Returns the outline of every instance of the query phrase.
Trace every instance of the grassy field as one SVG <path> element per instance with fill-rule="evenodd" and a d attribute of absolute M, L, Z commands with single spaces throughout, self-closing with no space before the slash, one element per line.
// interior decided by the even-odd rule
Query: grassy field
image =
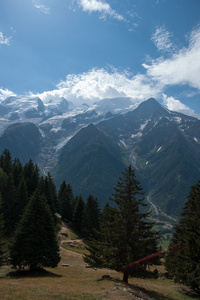
<path fill-rule="evenodd" d="M 148 279 L 130 278 L 128 286 L 122 283 L 122 274 L 109 269 L 100 269 L 96 270 L 92 268 L 86 268 L 83 259 L 82 254 L 77 252 L 75 248 L 81 248 L 79 241 L 71 239 L 71 235 L 67 228 L 62 228 L 62 232 L 68 232 L 68 237 L 60 236 L 60 241 L 61 261 L 57 267 L 53 269 L 47 269 L 41 273 L 32 275 L 25 273 L 16 274 L 9 266 L 5 266 L 0 269 L 0 299 L 3 300 L 27 300 L 36 299 L 40 300 L 51 299 L 97 299 L 145 299 L 143 300 L 153 299 L 168 300 L 173 299 L 178 300 L 193 299 L 185 293 L 183 286 L 175 284 L 164 277 L 157 279 Z M 101 280 L 102 275 L 108 275 L 115 278 L 118 276 L 119 280 Z M 62 244 L 67 242 L 72 242 L 75 246 L 71 248 L 64 248 Z M 160 271 L 164 272 L 164 268 L 160 265 Z M 67 268 L 63 264 L 70 264 Z"/>

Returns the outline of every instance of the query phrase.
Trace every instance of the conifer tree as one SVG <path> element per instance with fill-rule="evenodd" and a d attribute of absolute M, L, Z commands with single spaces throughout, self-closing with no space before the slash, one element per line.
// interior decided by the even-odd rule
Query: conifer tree
<path fill-rule="evenodd" d="M 70 221 L 72 220 L 72 212 L 73 196 L 72 187 L 64 181 L 63 181 L 60 187 L 58 194 L 58 199 L 59 211 L 63 218 L 64 219 L 69 222 Z"/>
<path fill-rule="evenodd" d="M 46 178 L 41 177 L 40 182 L 40 189 L 42 194 L 43 192 L 45 196 L 50 209 L 55 222 L 56 222 L 56 215 L 55 217 L 56 210 L 57 198 L 56 189 L 51 176 L 49 172 L 48 175 L 44 177 Z"/>
<path fill-rule="evenodd" d="M 22 164 L 21 163 L 19 159 L 15 159 L 13 163 L 12 171 L 15 188 L 16 186 L 17 188 L 20 183 L 23 177 L 23 173 L 24 173 Z"/>
<path fill-rule="evenodd" d="M 6 174 L 10 174 L 12 171 L 12 159 L 10 151 L 7 149 L 5 149 L 0 157 L 0 169 L 1 167 Z"/>
<path fill-rule="evenodd" d="M 39 185 L 39 169 L 37 165 L 33 163 L 34 162 L 30 159 L 28 163 L 24 165 L 24 177 L 26 182 L 28 194 L 29 198 L 32 195 L 35 190 Z"/>
<path fill-rule="evenodd" d="M 18 185 L 16 189 L 16 222 L 18 223 L 28 202 L 29 200 L 27 189 L 26 183 L 24 177 L 22 177 L 22 178 Z"/>
<path fill-rule="evenodd" d="M 25 208 L 24 213 L 20 221 L 16 230 L 11 244 L 10 249 L 11 264 L 16 268 L 20 268 L 23 266 L 27 266 L 31 269 L 46 267 L 56 267 L 60 259 L 59 252 L 59 248 L 57 244 L 55 231 L 53 219 L 48 205 L 44 195 L 41 195 L 40 190 L 36 189 L 33 195 Z"/>
<path fill-rule="evenodd" d="M 0 183 L 1 188 L 0 191 L 2 195 L 3 207 L 3 212 L 5 224 L 5 230 L 7 234 L 11 234 L 15 229 L 17 218 L 16 213 L 17 215 L 16 206 L 16 189 L 14 185 L 13 176 L 12 178 L 12 173 L 8 174 L 8 175 L 0 169 L 0 179 L 1 185 Z"/>
<path fill-rule="evenodd" d="M 154 223 L 146 220 L 150 213 L 145 213 L 140 211 L 141 206 L 145 206 L 143 197 L 142 188 L 136 179 L 134 171 L 130 165 L 122 174 L 114 191 L 115 191 L 111 200 L 115 203 L 115 207 L 106 207 L 106 217 L 101 223 L 100 230 L 96 239 L 92 239 L 87 242 L 87 247 L 91 254 L 85 256 L 84 260 L 92 266 L 101 267 L 106 267 L 120 271 L 123 266 L 138 260 L 157 251 L 156 244 L 157 235 L 152 230 Z M 146 269 L 146 262 L 139 265 L 140 271 Z M 123 280 L 127 282 L 128 278 L 128 275 L 138 275 L 136 274 L 126 273 Z"/>
<path fill-rule="evenodd" d="M 55 185 L 52 177 L 50 173 L 48 172 L 47 176 L 47 180 L 48 184 L 49 192 L 50 193 L 53 200 L 53 205 L 56 211 L 57 211 L 58 207 L 58 203 L 57 194 L 56 185 Z"/>
<path fill-rule="evenodd" d="M 178 223 L 175 227 L 175 232 L 172 241 L 170 249 L 167 253 L 165 259 L 165 265 L 169 275 L 172 278 L 177 282 L 185 284 L 195 289 L 200 289 L 200 265 L 199 261 L 200 257 L 200 238 L 199 240 L 200 232 L 200 179 L 196 184 L 191 187 L 188 197 L 181 214 L 181 218 Z"/>
<path fill-rule="evenodd" d="M 84 201 L 81 194 L 75 198 L 74 211 L 73 209 L 72 223 L 73 227 L 77 232 L 81 233 L 82 226 L 81 225 L 82 223 L 83 213 L 85 205 Z"/>
<path fill-rule="evenodd" d="M 3 264 L 4 265 L 6 258 L 4 250 L 3 252 L 3 247 L 4 243 L 2 241 L 3 236 L 4 232 L 4 221 L 2 207 L 2 201 L 1 192 L 0 194 L 0 268 Z"/>
<path fill-rule="evenodd" d="M 82 221 L 81 225 L 82 225 L 81 231 L 85 237 L 86 239 L 91 237 L 95 235 L 96 230 L 99 230 L 100 216 L 100 210 L 98 202 L 92 195 L 89 195 L 86 202 L 85 207 L 83 212 Z"/>

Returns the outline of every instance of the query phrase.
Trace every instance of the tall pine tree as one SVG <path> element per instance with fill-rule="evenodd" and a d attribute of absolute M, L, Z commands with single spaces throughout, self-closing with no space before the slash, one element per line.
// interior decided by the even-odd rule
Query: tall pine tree
<path fill-rule="evenodd" d="M 24 169 L 24 179 L 25 177 L 27 188 L 29 198 L 30 197 L 38 186 L 39 186 L 39 169 L 37 165 L 33 163 L 34 162 L 30 159 L 28 163 L 25 164 Z"/>
<path fill-rule="evenodd" d="M 12 159 L 10 151 L 7 149 L 5 149 L 0 157 L 0 169 L 1 167 L 6 174 L 10 174 L 12 171 Z"/>
<path fill-rule="evenodd" d="M 0 169 L 0 191 L 2 195 L 3 207 L 3 212 L 5 224 L 5 228 L 6 234 L 11 234 L 15 230 L 15 226 L 17 221 L 17 212 L 16 207 L 17 203 L 16 192 L 16 187 L 15 189 L 13 178 L 11 173 L 8 175 Z"/>
<path fill-rule="evenodd" d="M 81 225 L 82 225 L 81 231 L 86 239 L 90 238 L 95 235 L 96 230 L 99 230 L 100 216 L 100 210 L 98 202 L 92 195 L 89 195 L 87 199 L 83 213 L 82 221 Z"/>
<path fill-rule="evenodd" d="M 55 227 L 51 213 L 48 205 L 44 195 L 41 195 L 40 190 L 36 189 L 33 195 L 28 203 L 26 207 L 23 215 L 14 234 L 10 249 L 11 264 L 16 268 L 27 266 L 31 269 L 46 267 L 56 267 L 60 259 L 59 252 L 59 248 L 56 240 Z"/>
<path fill-rule="evenodd" d="M 130 165 L 122 174 L 114 191 L 115 191 L 111 200 L 115 203 L 115 207 L 106 207 L 106 217 L 101 223 L 101 227 L 97 238 L 87 242 L 88 249 L 91 253 L 89 255 L 85 255 L 85 261 L 93 266 L 106 267 L 120 271 L 125 266 L 130 263 L 138 260 L 157 251 L 156 244 L 157 235 L 152 230 L 154 223 L 146 220 L 150 213 L 141 212 L 140 208 L 145 205 L 141 186 L 136 179 L 134 171 Z M 147 262 L 139 265 L 140 271 L 145 270 Z M 131 273 L 126 273 L 123 280 L 127 282 L 128 278 L 128 275 L 138 275 Z"/>
<path fill-rule="evenodd" d="M 2 205 L 2 201 L 1 192 L 0 194 L 0 268 L 3 264 L 4 265 L 6 259 L 5 252 L 6 251 L 3 251 L 4 242 L 3 244 L 2 240 L 4 232 L 4 221 L 3 214 Z"/>
<path fill-rule="evenodd" d="M 64 181 L 63 181 L 60 187 L 58 194 L 58 199 L 59 211 L 63 218 L 64 219 L 69 222 L 70 221 L 72 220 L 72 212 L 73 196 L 72 187 Z"/>
<path fill-rule="evenodd" d="M 23 213 L 25 207 L 29 200 L 28 195 L 26 183 L 23 177 L 22 178 L 18 185 L 16 189 L 16 210 L 15 208 L 16 223 L 18 223 Z"/>
<path fill-rule="evenodd" d="M 194 288 L 200 289 L 200 238 L 199 240 L 200 232 L 200 179 L 196 184 L 192 186 L 187 200 L 185 204 L 178 224 L 175 228 L 175 232 L 172 241 L 170 249 L 166 254 L 165 263 L 166 268 L 170 277 L 172 277 L 176 282 L 183 283 Z"/>
<path fill-rule="evenodd" d="M 24 174 L 22 163 L 18 160 L 20 159 L 15 159 L 13 163 L 12 170 L 13 178 L 15 187 L 17 187 L 22 179 L 23 177 L 23 172 Z"/>
<path fill-rule="evenodd" d="M 82 195 L 80 195 L 76 197 L 75 200 L 74 208 L 72 218 L 72 225 L 75 230 L 79 233 L 81 233 L 82 229 L 82 225 L 83 213 L 85 205 Z"/>
<path fill-rule="evenodd" d="M 40 180 L 40 190 L 45 196 L 50 209 L 55 222 L 57 221 L 55 214 L 56 212 L 57 198 L 56 189 L 51 176 L 49 172 L 48 175 L 43 178 L 43 176 Z"/>

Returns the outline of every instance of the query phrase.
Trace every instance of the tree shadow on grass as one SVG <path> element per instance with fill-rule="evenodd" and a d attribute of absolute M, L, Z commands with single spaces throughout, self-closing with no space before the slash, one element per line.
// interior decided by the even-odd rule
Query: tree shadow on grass
<path fill-rule="evenodd" d="M 188 296 L 192 298 L 200 298 L 200 289 L 193 289 L 189 287 L 184 286 L 183 288 L 182 286 L 182 292 Z"/>
<path fill-rule="evenodd" d="M 118 278 L 112 277 L 108 275 L 103 275 L 101 279 L 98 280 L 111 280 L 115 282 L 116 282 L 115 287 L 115 289 L 122 289 L 126 288 L 126 291 L 130 294 L 138 298 L 139 299 L 148 300 L 152 299 L 161 300 L 170 300 L 172 299 L 168 297 L 163 295 L 164 294 L 153 291 L 150 291 L 144 288 L 137 285 L 126 283 L 125 283 L 121 280 Z"/>
<path fill-rule="evenodd" d="M 128 287 L 132 289 L 137 292 L 141 292 L 145 294 L 151 298 L 153 299 L 160 300 L 171 300 L 171 298 L 163 295 L 164 294 L 153 291 L 150 291 L 142 287 L 133 285 L 134 284 L 127 284 L 127 288 Z"/>
<path fill-rule="evenodd" d="M 42 269 L 30 269 L 20 270 L 12 271 L 7 274 L 8 277 L 16 278 L 20 277 L 58 277 L 62 277 L 62 275 L 56 274 L 47 270 L 40 268 Z"/>
<path fill-rule="evenodd" d="M 140 291 L 145 294 L 152 298 L 152 299 L 161 300 L 170 300 L 172 299 L 168 297 L 163 295 L 164 294 L 153 291 L 150 291 L 142 287 L 133 285 L 134 284 L 127 284 L 128 287 L 136 291 Z M 200 296 L 200 295 L 199 291 L 196 291 L 186 287 L 185 287 L 183 288 L 182 289 L 182 294 L 189 296 L 187 297 L 192 299 L 196 298 L 199 298 Z M 180 293 L 181 295 L 181 292 Z"/>

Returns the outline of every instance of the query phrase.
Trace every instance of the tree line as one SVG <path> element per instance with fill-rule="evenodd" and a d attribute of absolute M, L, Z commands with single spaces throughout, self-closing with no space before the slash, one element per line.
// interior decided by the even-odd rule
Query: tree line
<path fill-rule="evenodd" d="M 74 197 L 72 187 L 64 181 L 61 184 L 58 193 L 50 172 L 45 177 L 40 175 L 40 171 L 37 165 L 31 160 L 23 166 L 19 160 L 17 159 L 12 160 L 10 152 L 6 149 L 0 157 L 0 183 L 1 207 L 1 213 L 4 220 L 4 233 L 9 236 L 13 234 L 19 221 L 23 214 L 26 206 L 36 191 L 45 198 L 54 221 L 55 224 L 57 220 L 55 214 L 59 213 L 66 222 L 70 223 L 79 234 L 85 235 L 89 227 L 94 228 L 98 227 L 100 216 L 100 208 L 97 199 L 90 194 L 85 204 L 82 195 Z M 88 221 L 90 225 L 87 224 Z"/>
<path fill-rule="evenodd" d="M 149 254 L 156 251 L 156 243 L 157 235 L 151 230 L 154 224 L 146 220 L 150 213 L 139 213 L 140 206 L 145 206 L 141 188 L 138 181 L 136 180 L 134 171 L 130 166 L 124 178 L 115 190 L 114 198 L 115 206 L 106 205 L 101 213 L 98 200 L 91 195 L 84 201 L 82 195 L 74 197 L 72 187 L 63 180 L 57 193 L 56 188 L 50 173 L 46 176 L 41 176 L 38 167 L 31 160 L 23 166 L 18 159 L 12 160 L 9 150 L 5 150 L 0 157 L 0 181 L 1 213 L 2 225 L 4 222 L 4 233 L 11 237 L 10 254 L 10 261 L 14 267 L 19 268 L 26 266 L 32 268 L 46 266 L 56 266 L 59 261 L 59 250 L 57 246 L 55 232 L 57 219 L 55 215 L 57 211 L 62 217 L 80 236 L 84 238 L 88 249 L 91 254 L 85 256 L 85 261 L 92 265 L 108 267 L 109 266 L 118 270 L 125 264 L 131 260 L 140 258 L 143 255 Z M 97 246 L 100 247 L 93 257 L 94 247 L 97 250 Z M 145 252 L 140 252 L 142 248 Z M 101 256 L 101 263 L 99 259 Z"/>
<path fill-rule="evenodd" d="M 23 166 L 19 159 L 12 160 L 11 153 L 6 148 L 0 157 L 0 266 L 5 263 L 5 258 L 2 241 L 4 235 L 11 239 L 10 248 L 10 262 L 14 267 L 19 268 L 27 266 L 31 268 L 42 267 L 56 267 L 60 259 L 55 230 L 56 230 L 57 220 L 56 213 L 61 214 L 62 218 L 72 226 L 77 232 L 83 236 L 90 235 L 90 231 L 98 228 L 100 220 L 100 209 L 97 200 L 91 194 L 85 203 L 81 195 L 74 197 L 71 186 L 63 181 L 57 193 L 57 189 L 49 172 L 46 176 L 41 176 L 38 166 L 31 160 Z"/>
<path fill-rule="evenodd" d="M 146 212 L 143 192 L 140 184 L 131 165 L 127 167 L 120 177 L 109 202 L 105 206 L 101 213 L 98 200 L 91 195 L 84 201 L 82 195 L 74 197 L 72 187 L 63 180 L 57 192 L 56 187 L 49 172 L 45 177 L 41 175 L 39 169 L 31 160 L 23 166 L 17 158 L 12 161 L 10 152 L 6 149 L 0 157 L 0 267 L 5 261 L 5 256 L 2 247 L 2 239 L 3 233 L 11 237 L 9 262 L 16 268 L 21 268 L 27 266 L 31 269 L 45 267 L 55 267 L 60 260 L 59 249 L 56 238 L 56 213 L 60 214 L 65 221 L 84 239 L 88 253 L 83 258 L 90 266 L 111 268 L 124 273 L 123 281 L 128 282 L 128 276 L 148 276 L 149 272 L 147 266 L 153 264 L 159 264 L 159 256 L 154 255 L 158 250 L 157 241 L 160 233 L 153 231 L 154 223 L 150 218 L 150 212 Z M 200 231 L 200 180 L 191 189 L 180 219 L 175 228 L 174 235 L 170 247 L 165 256 L 165 266 L 169 276 L 177 282 L 180 282 L 199 290 L 200 282 L 200 265 L 199 261 L 200 251 L 199 235 Z M 123 267 L 129 265 L 133 267 Z"/>

